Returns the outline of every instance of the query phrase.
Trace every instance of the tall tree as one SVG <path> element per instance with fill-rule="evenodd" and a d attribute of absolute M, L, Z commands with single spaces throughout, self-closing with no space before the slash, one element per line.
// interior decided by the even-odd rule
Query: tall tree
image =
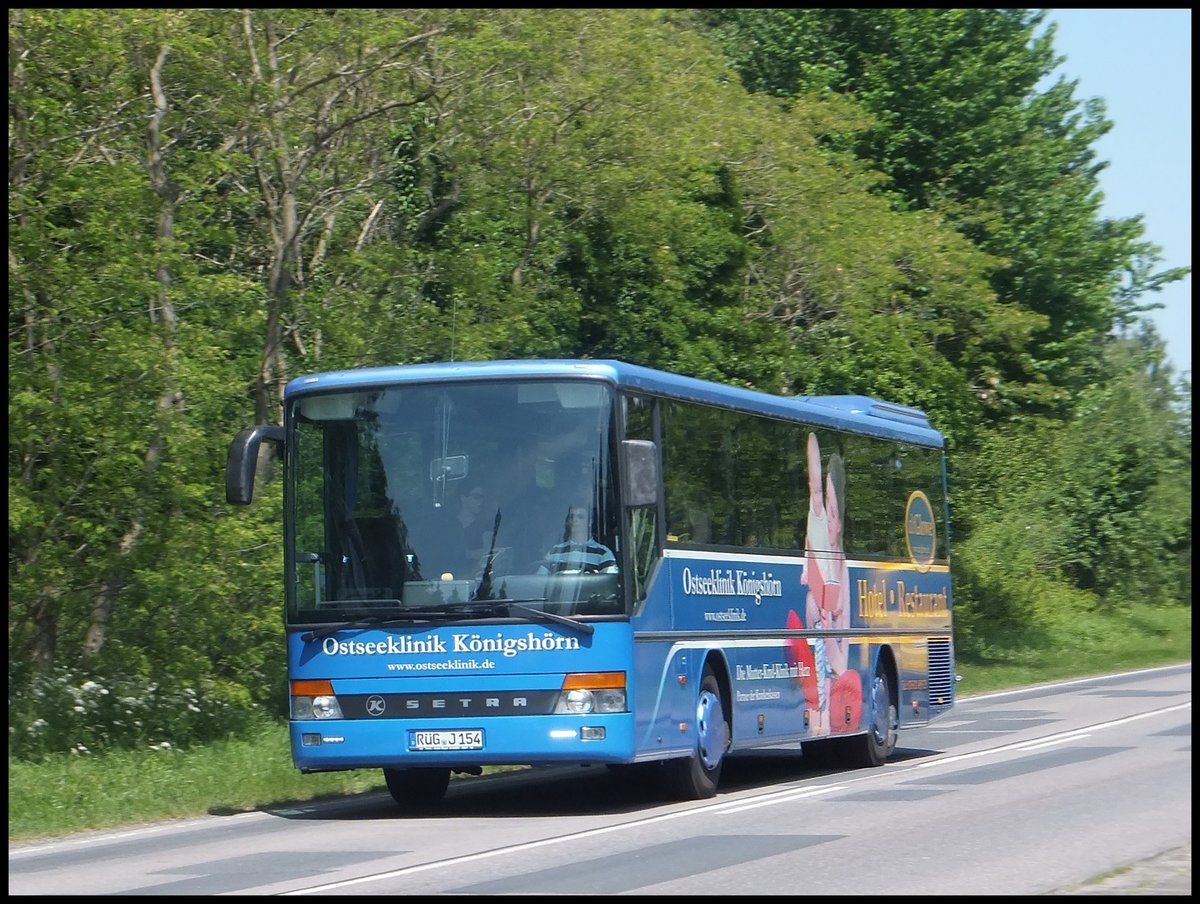
<path fill-rule="evenodd" d="M 1187 270 L 1152 271 L 1160 250 L 1143 240 L 1140 218 L 1102 219 L 1094 143 L 1111 128 L 1101 100 L 1076 101 L 1074 83 L 1049 80 L 1061 60 L 1053 54 L 1053 26 L 1040 32 L 1044 11 L 983 9 L 713 10 L 708 18 L 750 88 L 786 98 L 821 90 L 853 96 L 874 119 L 869 128 L 829 136 L 833 143 L 851 148 L 890 177 L 885 187 L 899 207 L 932 210 L 1001 262 L 990 279 L 1000 304 L 1037 314 L 1042 322 L 1018 355 L 997 345 L 994 364 L 971 375 L 997 418 L 1039 412 L 1064 417 L 1078 392 L 1107 376 L 1102 350 L 1115 328 L 1150 306 L 1138 299 L 1164 282 L 1181 278 Z"/>
<path fill-rule="evenodd" d="M 410 13 L 369 10 L 338 10 L 315 16 L 307 11 L 245 10 L 240 13 L 238 71 L 246 107 L 238 134 L 229 137 L 228 146 L 244 148 L 251 159 L 270 242 L 265 248 L 265 336 L 255 391 L 256 419 L 262 423 L 279 421 L 282 389 L 289 376 L 283 342 L 297 320 L 293 293 L 305 284 L 306 270 L 320 266 L 338 209 L 391 172 L 377 126 L 393 111 L 415 107 L 433 97 L 438 88 L 420 58 L 423 49 L 441 29 L 409 18 Z"/>
<path fill-rule="evenodd" d="M 210 520 L 213 471 L 227 441 L 207 424 L 225 421 L 237 397 L 237 359 L 246 345 L 237 335 L 249 285 L 234 272 L 213 269 L 208 255 L 221 245 L 224 219 L 238 212 L 234 203 L 214 217 L 211 193 L 227 160 L 207 137 L 216 117 L 207 91 L 214 49 L 189 12 L 177 11 L 24 10 L 10 12 L 10 316 L 10 460 L 20 463 L 10 471 L 10 661 L 48 667 L 56 662 L 111 673 L 174 675 L 181 684 L 230 672 L 213 664 L 254 636 L 250 631 L 221 651 L 203 624 L 239 567 L 223 568 L 232 545 Z M 238 615 L 253 623 L 256 611 Z"/>

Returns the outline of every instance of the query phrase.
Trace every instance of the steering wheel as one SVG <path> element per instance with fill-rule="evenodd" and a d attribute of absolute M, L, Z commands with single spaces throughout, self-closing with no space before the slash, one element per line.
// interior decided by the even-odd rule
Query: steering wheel
<path fill-rule="evenodd" d="M 532 563 L 532 571 L 540 574 L 543 567 L 546 574 L 593 574 L 600 573 L 601 569 L 593 563 L 566 563 L 553 561 L 543 558 Z"/>

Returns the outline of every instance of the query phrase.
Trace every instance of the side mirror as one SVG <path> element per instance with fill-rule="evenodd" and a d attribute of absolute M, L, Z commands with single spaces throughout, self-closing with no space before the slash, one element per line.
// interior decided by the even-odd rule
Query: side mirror
<path fill-rule="evenodd" d="M 263 440 L 274 441 L 282 450 L 286 434 L 283 427 L 271 425 L 259 425 L 240 431 L 230 445 L 227 462 L 226 485 L 226 496 L 228 503 L 246 505 L 252 500 L 259 449 Z"/>
<path fill-rule="evenodd" d="M 636 507 L 654 505 L 658 502 L 659 482 L 659 473 L 657 449 L 654 442 L 646 440 L 624 440 L 621 444 L 621 453 L 622 493 L 624 502 L 627 506 Z"/>

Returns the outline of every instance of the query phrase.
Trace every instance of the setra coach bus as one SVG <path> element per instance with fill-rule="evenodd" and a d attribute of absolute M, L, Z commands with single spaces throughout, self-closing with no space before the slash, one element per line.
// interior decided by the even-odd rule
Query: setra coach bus
<path fill-rule="evenodd" d="M 346 370 L 296 378 L 285 387 L 283 424 L 244 429 L 230 445 L 226 498 L 237 505 L 251 502 L 260 446 L 277 443 L 283 460 L 285 612 L 292 758 L 304 773 L 380 767 L 395 802 L 406 808 L 440 801 L 454 772 L 477 774 L 488 765 L 606 764 L 616 769 L 651 770 L 675 798 L 700 799 L 714 795 L 726 757 L 787 744 L 834 755 L 845 764 L 880 765 L 893 753 L 899 729 L 925 724 L 954 705 L 954 654 L 944 439 L 916 409 L 859 396 L 779 397 L 609 360 L 528 360 L 431 364 Z"/>

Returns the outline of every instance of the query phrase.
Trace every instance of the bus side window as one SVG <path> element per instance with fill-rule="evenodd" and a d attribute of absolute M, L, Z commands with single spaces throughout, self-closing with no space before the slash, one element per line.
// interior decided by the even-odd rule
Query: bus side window
<path fill-rule="evenodd" d="M 711 542 L 712 536 L 711 518 L 707 510 L 697 505 L 692 505 L 685 508 L 685 521 L 690 530 L 690 542 L 698 544 L 706 544 Z"/>
<path fill-rule="evenodd" d="M 633 600 L 640 604 L 645 598 L 648 581 L 658 554 L 658 506 L 651 505 L 628 508 L 627 523 Z M 637 395 L 628 395 L 623 398 L 625 434 L 625 439 L 654 440 L 655 401 L 651 398 Z"/>

